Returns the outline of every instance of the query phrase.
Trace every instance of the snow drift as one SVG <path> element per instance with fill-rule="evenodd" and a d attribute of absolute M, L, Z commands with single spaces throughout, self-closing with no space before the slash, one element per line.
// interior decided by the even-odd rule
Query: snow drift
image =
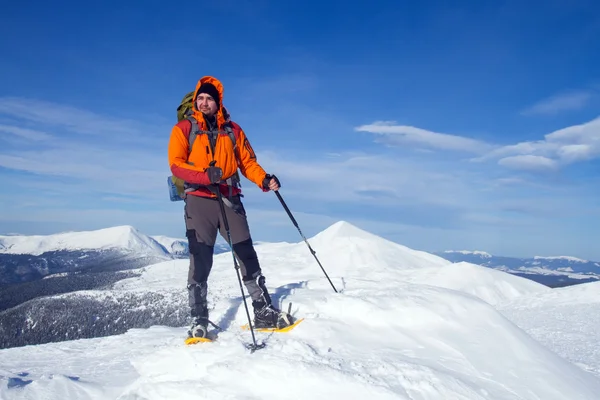
<path fill-rule="evenodd" d="M 540 294 L 523 296 L 504 303 L 497 306 L 500 311 L 542 344 L 584 369 L 600 377 L 600 329 L 600 282 L 593 282 L 563 288 L 559 288 Z"/>

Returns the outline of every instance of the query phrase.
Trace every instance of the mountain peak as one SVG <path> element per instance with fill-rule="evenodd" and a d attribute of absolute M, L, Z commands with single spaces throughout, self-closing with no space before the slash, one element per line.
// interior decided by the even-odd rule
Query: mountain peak
<path fill-rule="evenodd" d="M 331 225 L 313 237 L 318 240 L 329 240 L 337 238 L 348 238 L 352 237 L 365 238 L 374 238 L 383 239 L 371 233 L 361 229 L 354 225 L 346 221 L 341 220 Z"/>
<path fill-rule="evenodd" d="M 47 235 L 38 235 L 0 236 L 0 252 L 12 254 L 25 254 L 40 255 L 46 252 L 60 251 L 99 250 L 118 248 L 129 251 L 148 252 L 164 254 L 164 249 L 156 241 L 142 233 L 132 226 L 128 225 L 123 225 L 88 231 L 71 231 Z"/>

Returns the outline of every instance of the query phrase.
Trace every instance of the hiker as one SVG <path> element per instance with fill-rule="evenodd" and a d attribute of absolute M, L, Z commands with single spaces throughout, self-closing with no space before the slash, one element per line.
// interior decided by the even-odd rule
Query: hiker
<path fill-rule="evenodd" d="M 189 149 L 190 132 L 197 128 L 190 120 L 183 118 L 172 128 L 168 152 L 169 163 L 172 174 L 185 182 L 184 211 L 186 234 L 189 242 L 190 262 L 187 284 L 190 310 L 193 321 L 189 333 L 193 337 L 206 337 L 209 318 L 207 298 L 208 280 L 213 262 L 214 247 L 218 230 L 223 238 L 228 241 L 216 190 L 221 191 L 230 232 L 233 251 L 240 266 L 243 282 L 252 300 L 255 327 L 279 328 L 292 324 L 292 316 L 276 308 L 272 303 L 253 244 L 244 207 L 241 200 L 241 188 L 239 182 L 238 167 L 243 175 L 265 192 L 279 189 L 280 183 L 276 176 L 266 173 L 257 161 L 256 156 L 244 132 L 239 125 L 232 121 L 223 104 L 223 85 L 217 78 L 206 76 L 200 79 L 193 94 L 190 113 L 197 124 L 198 133 Z"/>

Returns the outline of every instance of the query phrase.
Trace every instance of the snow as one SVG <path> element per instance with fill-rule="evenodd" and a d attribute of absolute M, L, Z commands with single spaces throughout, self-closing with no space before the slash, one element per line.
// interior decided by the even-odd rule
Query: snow
<path fill-rule="evenodd" d="M 600 282 L 592 282 L 556 289 L 537 295 L 526 295 L 500 305 L 498 309 L 537 340 L 572 362 L 600 377 L 600 331 Z"/>
<path fill-rule="evenodd" d="M 465 262 L 459 262 L 440 269 L 425 273 L 419 277 L 414 277 L 412 281 L 423 283 L 456 290 L 473 295 L 493 305 L 499 304 L 522 296 L 527 294 L 538 293 L 542 293 L 552 290 L 549 288 L 539 283 L 516 276 L 508 274 L 502 271 L 488 268 L 484 268 L 477 265 Z"/>
<path fill-rule="evenodd" d="M 161 245 L 169 252 L 173 254 L 183 253 L 187 251 L 187 239 L 178 238 L 174 238 L 161 235 L 150 236 L 151 238 Z"/>
<path fill-rule="evenodd" d="M 556 256 L 552 257 L 548 256 L 534 256 L 534 259 L 539 260 L 563 260 L 581 263 L 585 263 L 589 262 L 589 261 L 574 257 L 568 256 Z"/>
<path fill-rule="evenodd" d="M 122 335 L 0 350 L 0 398 L 9 400 L 53 398 L 68 399 L 262 399 L 266 398 L 323 399 L 353 398 L 422 400 L 429 399 L 598 399 L 600 379 L 540 343 L 505 316 L 535 305 L 552 305 L 554 291 L 522 278 L 466 263 L 452 264 L 442 258 L 395 244 L 341 221 L 308 240 L 340 293 L 334 292 L 304 242 L 264 244 L 255 247 L 273 297 L 283 308 L 292 302 L 292 313 L 306 320 L 291 332 L 274 334 L 256 332 L 257 341 L 266 343 L 266 347 L 251 354 L 244 346 L 252 341 L 250 333 L 239 328 L 247 321 L 230 252 L 216 255 L 209 284 L 209 303 L 211 319 L 224 329 L 216 342 L 189 346 L 183 344 L 186 328 L 157 326 L 147 329 L 134 329 Z M 188 260 L 172 260 L 143 268 L 141 276 L 116 283 L 112 291 L 179 291 L 184 297 Z M 575 286 L 570 294 L 555 297 L 572 308 L 578 298 L 582 306 L 597 298 L 597 286 L 580 297 Z M 8 382 L 17 382 L 30 379 L 31 383 L 9 388 Z M 567 353 L 573 349 L 556 337 Z M 544 312 L 537 320 L 554 320 Z M 592 335 L 587 345 L 595 345 L 598 339 Z M 518 303 L 522 298 L 534 303 Z M 580 315 L 579 324 L 588 322 Z M 503 306 L 503 314 L 494 308 Z"/>
<path fill-rule="evenodd" d="M 492 255 L 486 252 L 482 251 L 477 251 L 457 250 L 448 250 L 444 252 L 447 253 L 457 253 L 469 255 L 478 255 L 486 258 L 490 258 L 493 256 Z"/>
<path fill-rule="evenodd" d="M 574 271 L 570 268 L 559 268 L 555 270 L 550 269 L 541 267 L 520 267 L 516 269 L 507 269 L 507 271 L 532 274 L 546 275 L 561 276 L 566 276 L 572 279 L 587 279 L 594 278 L 597 276 L 588 274 L 571 272 Z"/>
<path fill-rule="evenodd" d="M 130 226 L 118 226 L 94 231 L 74 232 L 66 232 L 57 234 L 28 236 L 23 235 L 13 236 L 0 236 L 0 253 L 9 254 L 25 254 L 40 255 L 46 252 L 66 250 L 68 251 L 87 250 L 126 249 L 132 252 L 141 252 L 145 254 L 165 255 L 165 250 L 154 240 Z"/>

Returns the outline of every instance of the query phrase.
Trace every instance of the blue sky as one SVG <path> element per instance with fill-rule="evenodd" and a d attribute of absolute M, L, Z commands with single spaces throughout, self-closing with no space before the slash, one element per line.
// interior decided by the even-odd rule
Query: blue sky
<path fill-rule="evenodd" d="M 182 202 L 170 203 L 167 191 L 167 144 L 179 102 L 203 74 L 216 76 L 225 84 L 225 106 L 247 133 L 265 170 L 280 176 L 283 195 L 307 237 L 341 219 L 410 247 L 430 251 L 450 249 L 484 250 L 501 256 L 566 255 L 599 260 L 600 189 L 600 4 L 593 1 L 550 1 L 541 6 L 519 2 L 364 2 L 318 1 L 293 2 L 228 0 L 196 5 L 150 1 L 73 3 L 62 7 L 46 2 L 3 5 L 0 32 L 0 233 L 41 234 L 131 224 L 146 233 L 184 237 Z M 301 240 L 273 193 L 265 194 L 245 179 L 243 192 L 255 241 Z"/>

